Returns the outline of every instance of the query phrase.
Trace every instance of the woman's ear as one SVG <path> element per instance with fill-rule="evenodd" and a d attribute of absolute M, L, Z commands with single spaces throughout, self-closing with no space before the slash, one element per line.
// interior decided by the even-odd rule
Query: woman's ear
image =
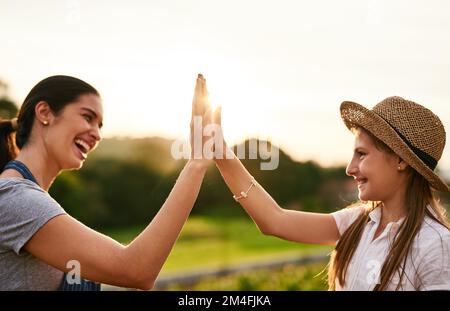
<path fill-rule="evenodd" d="M 36 118 L 41 124 L 45 126 L 50 124 L 53 120 L 54 116 L 52 111 L 48 103 L 44 101 L 41 101 L 36 104 L 35 109 L 35 114 Z"/>

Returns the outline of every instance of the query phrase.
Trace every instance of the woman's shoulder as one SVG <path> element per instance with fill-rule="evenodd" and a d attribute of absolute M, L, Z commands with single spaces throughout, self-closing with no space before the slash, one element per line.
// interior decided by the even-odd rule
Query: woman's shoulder
<path fill-rule="evenodd" d="M 37 190 L 42 192 L 46 192 L 45 191 L 33 182 L 29 180 L 23 178 L 17 177 L 3 177 L 5 178 L 0 178 L 0 191 L 6 191 L 11 190 L 15 187 L 19 187 L 15 189 L 19 189 L 22 190 L 27 189 L 32 189 Z"/>
<path fill-rule="evenodd" d="M 34 213 L 51 209 L 62 209 L 60 205 L 45 191 L 33 182 L 22 178 L 10 177 L 8 178 L 0 178 L 0 208 L 1 206 L 0 213 L 15 213 L 13 214 L 22 213 Z"/>
<path fill-rule="evenodd" d="M 18 254 L 22 247 L 34 234 L 40 228 L 52 218 L 59 215 L 65 214 L 64 209 L 45 191 L 32 182 L 21 178 L 0 178 L 0 250 L 13 250 Z"/>
<path fill-rule="evenodd" d="M 13 201 L 34 198 L 32 199 L 47 198 L 45 199 L 51 198 L 49 194 L 33 182 L 26 179 L 21 178 L 17 177 L 9 177 L 7 178 L 0 178 L 0 204 L 2 204 Z"/>

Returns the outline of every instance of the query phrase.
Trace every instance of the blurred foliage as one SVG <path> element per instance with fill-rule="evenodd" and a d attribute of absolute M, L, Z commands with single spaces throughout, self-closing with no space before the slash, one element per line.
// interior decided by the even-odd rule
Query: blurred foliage
<path fill-rule="evenodd" d="M 6 98 L 0 98 L 0 119 L 10 119 L 14 118 L 17 114 L 18 113 L 18 109 L 16 105 L 13 102 Z"/>
<path fill-rule="evenodd" d="M 0 79 L 0 119 L 10 119 L 14 118 L 17 114 L 18 112 L 18 108 L 16 104 L 11 100 L 9 99 L 8 94 L 8 85 Z"/>
<path fill-rule="evenodd" d="M 326 281 L 326 273 L 321 273 L 326 268 L 326 263 L 304 265 L 287 265 L 281 268 L 275 269 L 262 269 L 247 271 L 221 277 L 208 277 L 191 286 L 187 286 L 176 284 L 171 285 L 163 290 L 179 290 L 183 291 L 190 290 L 194 290 L 245 291 L 283 291 L 318 290 L 324 291 L 328 289 Z"/>

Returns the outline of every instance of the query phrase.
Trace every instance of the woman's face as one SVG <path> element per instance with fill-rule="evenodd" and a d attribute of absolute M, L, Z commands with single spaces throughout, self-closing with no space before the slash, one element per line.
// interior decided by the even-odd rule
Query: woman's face
<path fill-rule="evenodd" d="M 400 158 L 396 155 L 377 149 L 371 137 L 365 131 L 357 130 L 355 137 L 355 143 L 353 156 L 346 170 L 347 175 L 354 177 L 358 185 L 359 199 L 363 201 L 385 201 L 399 191 L 402 186 L 403 181 L 399 173 L 398 167 Z"/>
<path fill-rule="evenodd" d="M 101 134 L 100 130 L 102 126 L 103 114 L 103 109 L 101 100 L 97 95 L 91 94 L 85 94 L 78 97 L 75 102 L 67 104 L 51 121 L 45 136 L 45 143 L 50 159 L 54 160 L 58 166 L 60 170 L 67 169 L 78 169 L 82 167 L 84 161 L 87 157 L 88 153 L 95 149 L 101 139 Z"/>

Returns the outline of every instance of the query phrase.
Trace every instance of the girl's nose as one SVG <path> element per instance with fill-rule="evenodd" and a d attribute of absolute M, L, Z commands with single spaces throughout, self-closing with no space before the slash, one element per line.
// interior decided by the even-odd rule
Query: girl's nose
<path fill-rule="evenodd" d="M 357 172 L 357 167 L 354 163 L 354 161 L 351 161 L 348 165 L 346 169 L 346 175 L 350 176 L 354 176 Z"/>

